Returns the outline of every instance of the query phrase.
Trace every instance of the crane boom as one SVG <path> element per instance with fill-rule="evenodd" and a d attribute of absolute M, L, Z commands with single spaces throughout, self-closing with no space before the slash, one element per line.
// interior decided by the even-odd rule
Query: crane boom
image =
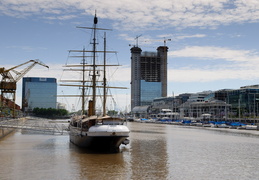
<path fill-rule="evenodd" d="M 26 62 L 19 65 L 13 67 L 9 69 L 1 68 L 0 69 L 0 73 L 2 76 L 2 80 L 0 83 L 0 88 L 2 91 L 9 90 L 16 90 L 16 83 L 30 70 L 37 64 L 41 65 L 45 67 L 49 68 L 48 66 L 38 60 L 30 60 Z M 33 63 L 32 64 L 20 71 L 15 70 L 15 69 L 25 65 L 29 63 Z M 11 72 L 15 73 L 16 76 L 14 77 L 11 73 Z"/>
<path fill-rule="evenodd" d="M 13 101 L 14 107 L 15 105 L 15 99 L 16 85 L 19 80 L 29 71 L 37 64 L 49 68 L 48 66 L 38 60 L 29 60 L 29 61 L 13 67 L 9 69 L 5 69 L 4 67 L 0 68 L 0 73 L 2 77 L 2 79 L 0 83 L 1 97 L 1 103 L 2 107 L 6 105 L 5 104 L 4 100 L 8 100 L 9 99 Z M 26 67 L 22 70 L 20 71 L 14 69 L 16 69 L 27 64 L 31 63 L 30 65 Z M 9 94 L 11 96 L 10 98 L 6 96 Z M 12 75 L 11 71 L 12 73 L 13 71 L 14 75 Z M 14 110 L 13 108 L 13 112 L 14 114 Z"/>
<path fill-rule="evenodd" d="M 0 74 L 4 77 L 5 75 L 5 78 L 9 78 L 9 79 L 17 82 L 18 81 L 30 70 L 37 64 L 41 65 L 48 68 L 50 67 L 46 65 L 38 60 L 30 60 L 26 62 L 19 65 L 13 67 L 9 69 L 1 68 L 0 69 Z M 25 65 L 29 63 L 33 63 L 32 64 L 21 71 L 20 72 L 15 70 L 15 69 Z M 15 79 L 11 74 L 11 71 L 15 73 L 16 75 Z"/>

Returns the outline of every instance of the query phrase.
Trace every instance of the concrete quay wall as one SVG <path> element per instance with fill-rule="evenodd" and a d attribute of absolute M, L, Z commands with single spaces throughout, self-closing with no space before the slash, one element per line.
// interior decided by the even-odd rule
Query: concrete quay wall
<path fill-rule="evenodd" d="M 12 128 L 1 127 L 1 123 L 0 125 L 0 139 L 11 133 L 16 129 Z M 26 120 L 26 118 L 19 118 L 17 119 L 11 119 L 6 121 L 8 121 L 17 122 L 18 124 L 18 122 Z"/>
<path fill-rule="evenodd" d="M 0 139 L 13 132 L 15 130 L 12 128 L 0 128 Z"/>

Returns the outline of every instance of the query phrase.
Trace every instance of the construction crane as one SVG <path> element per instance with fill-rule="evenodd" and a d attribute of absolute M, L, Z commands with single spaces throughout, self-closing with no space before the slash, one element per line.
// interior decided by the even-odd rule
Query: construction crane
<path fill-rule="evenodd" d="M 158 39 L 148 40 L 143 41 L 145 42 L 149 42 L 153 41 L 151 42 L 156 41 L 163 41 L 164 42 L 164 46 L 166 46 L 166 42 L 169 41 L 171 41 L 171 39 L 167 39 L 166 38 L 162 39 Z"/>
<path fill-rule="evenodd" d="M 13 67 L 9 69 L 5 69 L 4 67 L 0 68 L 0 73 L 2 77 L 2 79 L 0 83 L 1 95 L 1 104 L 3 108 L 6 104 L 6 101 L 11 100 L 13 105 L 13 118 L 15 115 L 14 116 L 15 106 L 15 98 L 16 94 L 17 82 L 29 71 L 37 64 L 41 65 L 45 67 L 49 68 L 48 66 L 38 60 L 29 60 L 29 61 Z M 27 64 L 31 64 L 20 71 L 14 69 L 16 69 Z M 14 73 L 14 75 L 11 74 Z"/>

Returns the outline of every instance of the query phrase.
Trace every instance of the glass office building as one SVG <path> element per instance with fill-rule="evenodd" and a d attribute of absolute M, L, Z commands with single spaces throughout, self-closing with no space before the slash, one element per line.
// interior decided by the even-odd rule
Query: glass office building
<path fill-rule="evenodd" d="M 35 107 L 42 108 L 56 108 L 57 98 L 57 85 L 56 78 L 50 78 L 30 77 L 25 77 L 23 78 L 22 97 L 22 109 L 25 111 L 32 111 Z"/>
<path fill-rule="evenodd" d="M 232 112 L 234 115 L 239 114 L 243 117 L 251 117 L 258 116 L 259 114 L 259 86 L 257 85 L 253 86 L 249 86 L 241 87 L 241 88 L 237 90 L 233 90 L 228 92 L 227 102 L 232 105 L 232 109 L 231 107 Z"/>

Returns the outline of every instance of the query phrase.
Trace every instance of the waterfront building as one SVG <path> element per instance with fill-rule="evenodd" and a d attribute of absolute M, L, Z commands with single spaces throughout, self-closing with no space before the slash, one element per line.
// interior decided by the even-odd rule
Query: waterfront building
<path fill-rule="evenodd" d="M 239 88 L 241 89 L 232 90 L 228 92 L 227 101 L 228 103 L 232 105 L 231 110 L 232 114 L 237 117 L 242 118 L 256 118 L 259 114 L 259 85 L 254 85 L 250 86 L 244 86 Z"/>
<path fill-rule="evenodd" d="M 13 108 L 17 110 L 20 110 L 20 106 L 16 104 L 11 100 L 6 98 L 1 95 L 0 96 L 0 108 L 8 108 L 13 109 Z"/>
<path fill-rule="evenodd" d="M 136 106 L 146 106 L 151 104 L 154 98 L 161 97 L 167 97 L 167 56 L 168 46 L 161 46 L 157 48 L 157 52 L 142 52 L 141 48 L 134 46 L 131 50 L 131 110 Z"/>
<path fill-rule="evenodd" d="M 246 123 L 259 123 L 258 115 L 259 117 L 259 85 L 252 85 L 250 86 L 244 86 L 239 89 L 223 89 L 215 91 L 206 91 L 197 93 L 187 94 L 189 93 L 179 95 L 174 97 L 164 97 L 154 98 L 152 104 L 149 106 L 137 106 L 132 113 L 140 117 L 149 117 L 153 115 L 157 115 L 163 111 L 163 109 L 168 109 L 175 113 L 180 113 L 180 118 L 193 118 L 199 120 L 205 120 L 220 121 L 224 120 L 233 121 L 238 121 Z"/>
<path fill-rule="evenodd" d="M 168 119 L 172 120 L 176 120 L 180 119 L 179 113 L 178 112 L 174 112 L 170 109 L 161 109 L 161 111 L 157 114 L 153 114 L 153 116 L 152 114 L 153 118 L 160 120 L 168 120 Z"/>
<path fill-rule="evenodd" d="M 203 115 L 209 115 L 209 116 L 211 120 L 219 120 L 226 119 L 229 115 L 229 113 L 231 105 L 222 100 L 217 99 L 216 97 L 222 97 L 222 95 L 218 95 L 221 93 L 210 91 L 202 91 L 204 92 L 195 93 L 190 95 L 189 99 L 184 103 L 179 106 L 180 116 L 182 118 L 186 117 L 191 118 L 200 118 L 205 116 Z"/>
<path fill-rule="evenodd" d="M 152 113 L 157 113 L 161 112 L 162 109 L 172 109 L 170 110 L 177 108 L 175 107 L 174 107 L 176 99 L 175 97 L 161 97 L 153 99 L 152 106 Z"/>
<path fill-rule="evenodd" d="M 209 96 L 209 95 L 213 93 L 212 91 L 202 91 L 204 92 L 195 93 L 191 94 L 188 100 L 186 101 L 191 102 L 201 102 L 205 101 L 205 98 Z"/>
<path fill-rule="evenodd" d="M 191 94 L 180 94 L 180 95 L 173 97 L 162 97 L 153 99 L 152 106 L 152 113 L 157 113 L 161 112 L 162 109 L 170 109 L 174 112 L 179 112 L 179 106 L 185 102 L 187 101 Z"/>
<path fill-rule="evenodd" d="M 196 118 L 200 119 L 201 118 L 205 116 L 203 115 L 209 115 L 210 120 L 220 121 L 224 119 L 225 120 L 228 118 L 231 105 L 223 101 L 214 99 L 210 99 L 209 101 L 188 101 L 180 106 L 180 117 L 182 118 L 186 117 L 191 118 Z"/>
<path fill-rule="evenodd" d="M 224 101 L 231 106 L 229 110 L 229 118 L 237 120 L 252 119 L 251 123 L 252 122 L 258 122 L 257 117 L 259 114 L 259 85 L 253 85 L 249 86 L 244 86 L 239 88 L 241 89 L 224 89 L 213 92 L 203 99 L 206 101 L 210 99 L 215 99 Z"/>
<path fill-rule="evenodd" d="M 6 98 L 1 95 L 0 96 L 0 117 L 10 117 L 12 115 L 19 116 L 20 112 L 20 106 L 16 104 L 11 100 Z"/>
<path fill-rule="evenodd" d="M 35 108 L 56 108 L 57 100 L 57 85 L 56 78 L 52 78 L 32 77 L 25 77 L 23 78 L 22 87 L 22 107 L 23 111 L 31 111 Z"/>
<path fill-rule="evenodd" d="M 222 90 L 213 91 L 204 98 L 204 101 L 209 101 L 211 99 L 215 99 L 223 101 L 228 103 L 228 95 L 230 91 L 233 91 L 233 89 L 220 89 Z"/>
<path fill-rule="evenodd" d="M 166 109 L 171 111 L 169 112 L 173 115 L 172 117 L 176 118 L 176 115 L 178 119 L 179 113 L 179 106 L 188 100 L 189 98 L 192 94 L 186 93 L 173 97 L 161 97 L 153 99 L 152 103 L 151 105 L 143 106 L 135 106 L 131 111 L 134 116 L 135 114 L 135 117 L 156 117 L 160 114 L 165 114 L 165 112 L 162 112 Z"/>
<path fill-rule="evenodd" d="M 149 115 L 151 111 L 150 110 L 150 106 L 135 106 L 132 110 L 131 112 L 135 119 L 136 118 L 149 118 Z"/>

